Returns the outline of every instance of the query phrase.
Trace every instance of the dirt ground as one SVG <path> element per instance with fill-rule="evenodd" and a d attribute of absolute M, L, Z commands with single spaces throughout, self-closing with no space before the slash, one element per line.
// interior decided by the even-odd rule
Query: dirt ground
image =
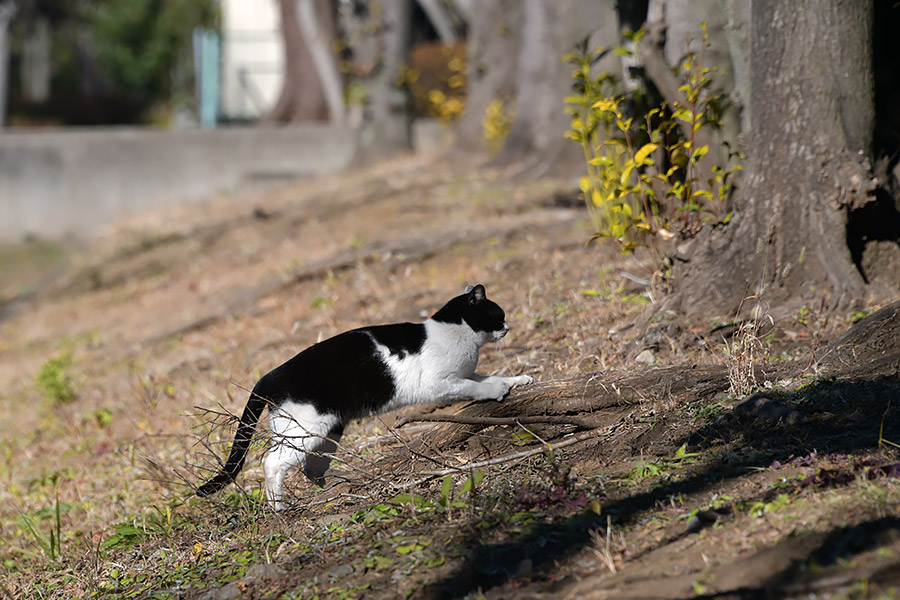
<path fill-rule="evenodd" d="M 276 189 L 221 195 L 204 204 L 136 216 L 96 242 L 65 254 L 36 243 L 0 251 L 0 561 L 0 595 L 41 598 L 900 598 L 900 363 L 888 352 L 862 366 L 827 362 L 837 335 L 881 305 L 870 298 L 864 312 L 837 316 L 815 302 L 748 325 L 717 314 L 695 323 L 654 308 L 658 299 L 636 280 L 647 277 L 640 264 L 605 245 L 585 245 L 592 234 L 573 182 L 463 164 L 438 155 L 396 159 L 346 174 L 304 180 Z M 236 484 L 209 500 L 191 494 L 226 452 L 248 392 L 259 376 L 315 341 L 363 324 L 421 320 L 475 282 L 506 310 L 511 332 L 501 343 L 483 348 L 479 372 L 533 375 L 538 383 L 498 403 L 409 409 L 355 422 L 348 428 L 324 490 L 292 477 L 293 510 L 274 515 L 265 507 L 260 464 L 265 432 Z M 13 268 L 26 256 L 34 269 Z"/>

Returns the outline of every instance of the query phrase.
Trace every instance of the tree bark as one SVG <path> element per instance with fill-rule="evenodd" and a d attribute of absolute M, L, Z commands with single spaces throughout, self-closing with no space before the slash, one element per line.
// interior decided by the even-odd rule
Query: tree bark
<path fill-rule="evenodd" d="M 609 411 L 669 398 L 682 402 L 706 400 L 729 389 L 728 370 L 724 365 L 695 367 L 679 366 L 613 375 L 594 373 L 558 380 L 538 383 L 514 389 L 509 397 L 502 402 L 483 402 L 471 404 L 457 414 L 475 421 L 480 417 L 507 417 L 541 415 L 580 415 L 585 422 L 598 419 L 597 426 L 601 426 L 600 420 L 608 417 Z M 484 428 L 488 424 L 451 424 L 437 428 L 423 436 L 424 441 L 437 447 L 449 447 L 465 441 L 474 433 Z"/>
<path fill-rule="evenodd" d="M 688 263 L 677 265 L 676 279 L 679 290 L 674 303 L 690 315 L 733 315 L 747 295 L 763 292 L 767 301 L 824 301 L 830 308 L 845 307 L 863 295 L 866 283 L 852 259 L 847 241 L 848 212 L 873 201 L 869 157 L 874 119 L 871 34 L 873 9 L 872 1 L 811 0 L 801 8 L 775 0 L 754 0 L 752 7 L 750 109 L 752 126 L 744 186 L 735 198 L 736 214 L 729 225 L 712 230 L 693 242 L 697 250 L 684 249 Z"/>

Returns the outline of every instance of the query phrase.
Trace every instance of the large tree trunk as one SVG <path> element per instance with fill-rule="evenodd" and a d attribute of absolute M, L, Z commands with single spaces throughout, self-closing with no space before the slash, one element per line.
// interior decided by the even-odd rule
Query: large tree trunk
<path fill-rule="evenodd" d="M 696 252 L 677 274 L 681 308 L 691 314 L 733 314 L 746 296 L 764 290 L 767 300 L 824 301 L 831 307 L 844 307 L 863 296 L 866 283 L 851 257 L 847 236 L 848 213 L 872 201 L 869 157 L 874 119 L 871 34 L 873 9 L 872 1 L 810 0 L 801 7 L 776 0 L 754 0 L 752 7 L 750 95 L 749 106 L 752 128 L 744 185 L 736 198 L 736 214 L 728 226 L 717 228 L 694 241 Z"/>

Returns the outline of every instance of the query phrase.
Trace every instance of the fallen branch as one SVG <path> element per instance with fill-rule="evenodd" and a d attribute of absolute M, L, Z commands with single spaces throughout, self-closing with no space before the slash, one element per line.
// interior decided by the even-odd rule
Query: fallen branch
<path fill-rule="evenodd" d="M 551 415 L 539 416 L 499 417 L 455 415 L 436 413 L 431 414 L 419 413 L 413 413 L 399 420 L 395 427 L 399 428 L 411 422 L 443 422 L 482 425 L 488 426 L 493 425 L 514 425 L 539 423 L 573 425 L 583 429 L 592 429 L 596 424 L 575 417 Z"/>
<path fill-rule="evenodd" d="M 471 470 L 505 463 L 514 462 L 546 451 L 565 447 L 603 434 L 594 429 L 573 435 L 558 442 L 551 442 L 543 446 L 482 461 L 436 471 L 423 471 L 424 477 L 408 483 L 393 486 L 398 489 L 407 489 L 415 487 L 437 477 L 442 477 L 450 474 L 470 472 Z"/>
<path fill-rule="evenodd" d="M 466 441 L 473 433 L 489 425 L 479 420 L 493 418 L 525 419 L 558 416 L 568 419 L 578 418 L 570 415 L 581 413 L 603 413 L 606 418 L 614 415 L 616 408 L 656 402 L 672 398 L 682 402 L 704 400 L 729 389 L 727 369 L 720 365 L 706 366 L 684 366 L 650 369 L 624 374 L 593 373 L 565 379 L 537 383 L 514 389 L 508 398 L 501 402 L 482 402 L 468 406 L 457 417 L 474 420 L 471 424 L 458 421 L 425 434 L 423 438 L 438 447 L 447 448 Z"/>

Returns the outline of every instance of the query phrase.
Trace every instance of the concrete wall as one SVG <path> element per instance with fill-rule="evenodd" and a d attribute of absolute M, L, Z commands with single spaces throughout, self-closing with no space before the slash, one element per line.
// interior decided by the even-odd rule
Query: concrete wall
<path fill-rule="evenodd" d="M 349 166 L 356 152 L 356 137 L 351 130 L 325 125 L 306 125 L 280 128 L 243 128 L 170 132 L 135 129 L 111 129 L 71 130 L 42 133 L 0 133 L 0 242 L 18 242 L 28 233 L 49 239 L 57 239 L 67 235 L 86 238 L 96 234 L 118 217 L 154 207 L 207 198 L 214 193 L 260 179 L 297 177 L 338 171 Z"/>

